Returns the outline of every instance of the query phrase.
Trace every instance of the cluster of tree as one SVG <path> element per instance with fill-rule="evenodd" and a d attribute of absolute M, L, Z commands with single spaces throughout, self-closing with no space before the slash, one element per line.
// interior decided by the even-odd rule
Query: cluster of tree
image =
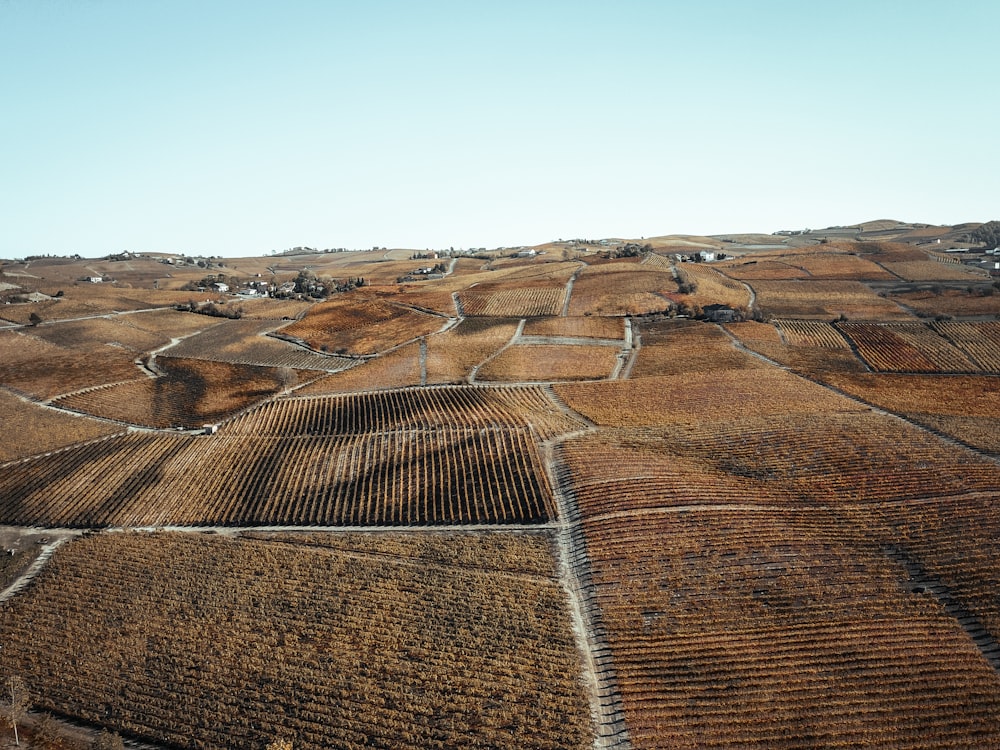
<path fill-rule="evenodd" d="M 1000 247 L 1000 221 L 993 220 L 985 223 L 969 234 L 970 241 L 983 245 L 985 250 L 991 250 Z"/>
<path fill-rule="evenodd" d="M 210 274 L 196 281 L 191 281 L 180 288 L 184 291 L 203 291 L 214 284 L 219 283 L 225 284 L 231 288 L 237 288 L 240 284 L 239 280 L 234 277 L 227 277 L 225 274 L 219 273 L 217 274 Z"/>
<path fill-rule="evenodd" d="M 329 277 L 318 277 L 311 270 L 303 269 L 295 278 L 291 289 L 283 288 L 274 292 L 274 296 L 280 298 L 286 298 L 302 296 L 318 299 L 324 299 L 332 294 L 347 292 L 367 284 L 363 277 L 350 278 L 342 280 L 336 280 Z"/>
<path fill-rule="evenodd" d="M 637 243 L 625 243 L 627 244 L 615 247 L 603 254 L 606 258 L 618 258 L 637 257 L 652 251 L 652 244 L 646 243 L 641 245 Z"/>
<path fill-rule="evenodd" d="M 200 303 L 194 300 L 190 300 L 186 303 L 177 304 L 174 309 L 179 311 L 190 312 L 216 317 L 231 319 L 242 319 L 245 310 L 240 306 L 218 305 L 212 302 Z"/>
<path fill-rule="evenodd" d="M 31 706 L 31 697 L 23 680 L 17 676 L 9 676 L 4 691 L 4 702 L 0 704 L 0 718 L 5 726 L 12 730 L 16 746 L 21 746 L 19 726 Z M 45 713 L 36 721 L 32 730 L 30 746 L 42 750 L 53 750 L 64 747 L 63 738 L 57 727 L 56 722 L 50 714 Z M 123 750 L 125 745 L 120 735 L 104 730 L 96 737 L 91 745 L 92 750 Z M 291 748 L 289 743 L 284 747 Z"/>

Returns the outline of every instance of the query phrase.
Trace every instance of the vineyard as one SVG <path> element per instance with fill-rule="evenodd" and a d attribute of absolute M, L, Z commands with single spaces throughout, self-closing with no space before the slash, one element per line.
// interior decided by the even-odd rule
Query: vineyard
<path fill-rule="evenodd" d="M 243 320 L 224 320 L 215 324 L 207 330 L 185 339 L 165 350 L 164 354 L 172 357 L 207 360 L 238 365 L 252 365 L 328 371 L 335 372 L 353 365 L 355 361 L 348 358 L 318 353 L 268 334 L 279 329 L 273 321 Z"/>
<path fill-rule="evenodd" d="M 620 351 L 615 347 L 604 346 L 531 344 L 511 346 L 489 361 L 480 369 L 477 378 L 481 381 L 516 382 L 527 381 L 535 382 L 604 379 L 611 377 Z"/>
<path fill-rule="evenodd" d="M 734 369 L 759 369 L 767 365 L 747 352 L 739 351 L 723 330 L 715 326 L 682 319 L 647 323 L 640 326 L 641 349 L 630 376 L 637 378 L 700 372 L 711 372 Z"/>
<path fill-rule="evenodd" d="M 79 391 L 53 400 L 54 406 L 125 423 L 160 428 L 198 428 L 206 424 L 222 421 L 236 413 L 280 392 L 308 376 L 291 370 L 168 357 L 160 357 L 155 364 L 162 374 L 155 378 L 146 378 Z"/>
<path fill-rule="evenodd" d="M 844 523 L 834 514 L 815 509 L 774 512 L 719 507 L 606 517 L 584 522 L 597 602 L 601 605 L 632 745 L 645 748 L 984 747 L 1000 744 L 1000 680 L 963 629 L 928 596 L 909 592 L 907 571 L 868 540 L 864 528 Z"/>
<path fill-rule="evenodd" d="M 291 280 L 307 265 L 318 278 L 365 278 L 365 285 L 318 302 L 212 296 L 241 320 L 154 308 L 207 297 L 179 290 L 220 265 L 147 259 L 4 263 L 3 282 L 64 297 L 3 306 L 24 325 L 0 329 L 0 578 L 0 684 L 23 677 L 34 705 L 20 742 L 30 749 L 50 711 L 68 735 L 60 750 L 84 750 L 89 730 L 119 731 L 134 747 L 261 749 L 282 738 L 297 748 L 959 748 L 1000 747 L 1000 307 L 987 277 L 902 242 L 818 242 L 814 235 L 769 241 L 758 235 L 650 239 L 661 252 L 723 251 L 736 257 L 700 264 L 648 253 L 616 259 L 603 241 L 552 242 L 528 258 L 498 250 L 444 259 L 448 274 L 415 274 L 429 262 L 410 250 L 292 254 L 227 263 L 226 276 Z M 737 309 L 739 322 L 718 324 L 711 304 Z M 121 285 L 74 283 L 96 273 L 120 275 Z M 0 723 L 0 746 L 14 743 Z"/>
<path fill-rule="evenodd" d="M 813 347 L 828 349 L 841 349 L 848 348 L 848 343 L 835 326 L 830 323 L 814 320 L 800 320 L 780 319 L 773 322 L 787 343 L 794 346 Z"/>
<path fill-rule="evenodd" d="M 867 323 L 841 322 L 836 326 L 854 345 L 858 353 L 873 370 L 881 372 L 903 372 L 926 373 L 951 372 L 972 372 L 980 370 L 965 354 L 927 325 L 920 323 Z"/>
<path fill-rule="evenodd" d="M 0 331 L 0 385 L 8 386 L 37 399 L 45 399 L 80 389 L 141 378 L 142 374 L 134 363 L 135 355 L 122 347 L 104 346 L 97 349 L 86 347 L 62 347 L 21 331 Z"/>
<path fill-rule="evenodd" d="M 374 298 L 359 298 L 352 296 L 349 300 L 324 302 L 313 306 L 304 318 L 282 329 L 282 334 L 301 340 L 314 350 L 339 354 L 368 355 L 387 350 L 411 340 L 438 331 L 447 323 L 447 319 L 385 300 Z"/>
<path fill-rule="evenodd" d="M 984 372 L 1000 374 L 1000 322 L 967 322 L 944 321 L 931 323 L 932 329 L 949 341 L 961 351 Z"/>
<path fill-rule="evenodd" d="M 799 280 L 795 281 L 761 281 L 751 283 L 757 295 L 757 305 L 767 315 L 780 318 L 808 318 L 833 319 L 843 314 L 846 318 L 867 320 L 876 319 L 889 320 L 908 319 L 911 315 L 891 301 L 880 296 L 860 282 L 850 281 Z"/>
<path fill-rule="evenodd" d="M 661 269 L 647 264 L 641 265 L 618 261 L 587 267 L 575 281 L 568 310 L 569 316 L 609 316 L 638 315 L 665 310 L 670 304 L 670 294 L 678 292 L 678 285 L 669 269 Z"/>
<path fill-rule="evenodd" d="M 582 748 L 590 744 L 590 716 L 580 685 L 580 666 L 562 590 L 546 566 L 550 540 L 537 534 L 514 537 L 449 535 L 446 546 L 460 550 L 456 563 L 436 555 L 440 542 L 412 537 L 334 537 L 328 546 L 316 534 L 300 545 L 293 536 L 273 540 L 165 535 L 104 534 L 83 539 L 60 550 L 29 592 L 2 607 L 0 669 L 24 675 L 41 708 L 169 747 L 260 748 L 281 737 L 299 748 L 452 748 L 457 747 Z M 480 563 L 503 555 L 502 568 L 484 568 Z"/>
<path fill-rule="evenodd" d="M 432 336 L 426 341 L 426 375 L 428 383 L 463 382 L 472 375 L 473 369 L 495 354 L 515 336 L 519 323 L 514 319 L 500 319 L 481 317 L 464 319 L 459 325 L 443 333 Z"/>
<path fill-rule="evenodd" d="M 553 317 L 549 318 L 534 318 L 527 321 L 524 327 L 523 334 L 527 336 L 583 338 L 603 339 L 608 340 L 623 339 L 625 334 L 623 321 L 619 318 L 597 317 Z"/>
<path fill-rule="evenodd" d="M 383 389 L 392 389 L 420 385 L 422 381 L 421 350 L 422 343 L 414 342 L 396 348 L 384 354 L 362 360 L 352 367 L 329 374 L 297 390 L 302 395 L 316 395 L 368 391 L 378 388 Z"/>
<path fill-rule="evenodd" d="M 120 432 L 122 427 L 51 409 L 26 401 L 0 389 L 0 421 L 3 425 L 4 437 L 0 444 L 0 463 L 39 454 L 75 443 L 82 442 Z"/>
<path fill-rule="evenodd" d="M 285 400 L 247 414 L 216 435 L 200 437 L 139 432 L 86 444 L 56 453 L 5 465 L 0 476 L 0 522 L 14 525 L 80 527 L 187 525 L 313 525 L 329 526 L 547 522 L 553 515 L 551 492 L 538 453 L 536 428 L 549 435 L 581 425 L 563 414 L 540 390 L 513 389 L 487 393 L 475 388 Z"/>
<path fill-rule="evenodd" d="M 987 452 L 1000 454 L 1000 384 L 995 377 L 981 376 L 953 376 L 946 378 L 923 375 L 866 374 L 829 373 L 823 376 L 823 381 L 849 394 L 885 410 L 893 412 Z"/>
<path fill-rule="evenodd" d="M 458 293 L 462 314 L 469 316 L 496 317 L 525 317 L 558 315 L 563 307 L 565 295 L 565 287 L 561 285 L 557 287 L 534 286 L 521 288 L 508 288 L 508 286 L 481 285 Z"/>

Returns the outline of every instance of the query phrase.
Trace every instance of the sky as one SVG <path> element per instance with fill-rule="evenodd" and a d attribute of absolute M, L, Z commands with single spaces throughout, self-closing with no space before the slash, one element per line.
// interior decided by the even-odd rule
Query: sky
<path fill-rule="evenodd" d="M 1000 4 L 994 0 L 565 0 L 357 0 L 0 0 L 0 257 L 78 253 L 89 258 L 122 251 L 259 256 L 297 246 L 324 248 L 454 248 L 515 246 L 561 239 L 760 232 L 841 225 L 886 218 L 940 224 L 1000 219 L 1000 101 L 995 95 L 1000 66 L 992 29 L 1000 28 Z"/>

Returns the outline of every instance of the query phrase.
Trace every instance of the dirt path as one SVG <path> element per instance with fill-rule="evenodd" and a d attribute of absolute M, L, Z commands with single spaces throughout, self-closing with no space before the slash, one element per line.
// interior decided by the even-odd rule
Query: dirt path
<path fill-rule="evenodd" d="M 625 750 L 631 747 L 628 737 L 610 649 L 601 620 L 599 608 L 595 600 L 589 562 L 577 507 L 567 482 L 565 469 L 557 464 L 555 448 L 566 436 L 543 444 L 543 457 L 558 508 L 559 521 L 555 535 L 559 559 L 560 580 L 569 602 L 572 626 L 582 658 L 583 673 L 596 732 L 593 745 L 594 750 L 616 749 Z"/>

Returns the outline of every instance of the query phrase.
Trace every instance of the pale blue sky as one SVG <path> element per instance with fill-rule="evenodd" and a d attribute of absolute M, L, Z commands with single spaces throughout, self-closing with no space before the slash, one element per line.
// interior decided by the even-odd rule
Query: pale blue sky
<path fill-rule="evenodd" d="M 845 224 L 880 218 L 943 223 L 1000 219 L 1000 105 L 995 94 L 1000 62 L 993 39 L 1000 24 L 1000 2 L 900 0 L 504 1 L 427 1 L 0 0 L 0 257 L 76 252 L 90 256 L 125 250 L 242 255 L 301 245 L 322 247 L 458 247 L 533 244 L 559 238 L 760 231 Z"/>

